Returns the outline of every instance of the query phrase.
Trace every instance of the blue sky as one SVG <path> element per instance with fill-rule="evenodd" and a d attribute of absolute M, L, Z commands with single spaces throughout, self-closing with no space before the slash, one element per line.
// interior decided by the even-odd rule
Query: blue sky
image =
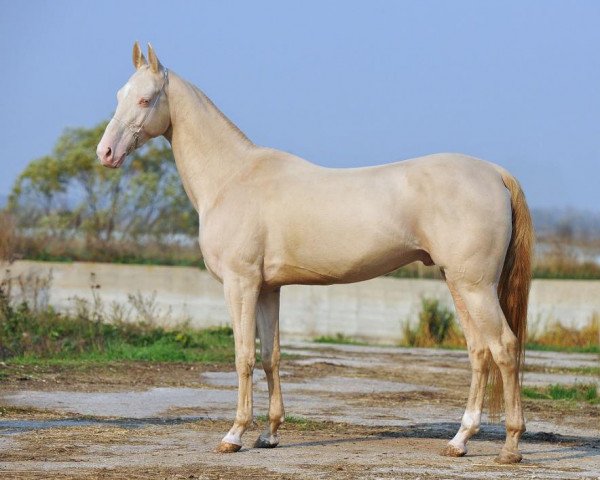
<path fill-rule="evenodd" d="M 441 151 L 464 152 L 507 166 L 522 182 L 532 207 L 576 207 L 600 211 L 600 1 L 294 1 L 29 1 L 1 0 L 0 5 L 0 36 L 2 72 L 0 76 L 2 148 L 0 193 L 8 193 L 16 176 L 30 160 L 51 152 L 55 140 L 66 126 L 91 126 L 111 116 L 116 104 L 115 93 L 132 73 L 131 52 L 133 41 L 152 42 L 163 64 L 199 86 L 255 143 L 287 150 L 322 165 L 339 167 L 373 165 Z"/>

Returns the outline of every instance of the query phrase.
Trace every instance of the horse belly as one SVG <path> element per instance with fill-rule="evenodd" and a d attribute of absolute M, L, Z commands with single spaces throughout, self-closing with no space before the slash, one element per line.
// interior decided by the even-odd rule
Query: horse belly
<path fill-rule="evenodd" d="M 350 283 L 370 279 L 387 273 L 418 260 L 426 261 L 427 253 L 401 238 L 378 238 L 376 234 L 367 235 L 336 235 L 335 238 L 325 235 L 317 237 L 308 235 L 301 240 L 292 241 L 278 249 L 276 255 L 265 255 L 264 282 L 269 285 L 302 284 L 317 284 L 324 285 L 338 283 Z"/>

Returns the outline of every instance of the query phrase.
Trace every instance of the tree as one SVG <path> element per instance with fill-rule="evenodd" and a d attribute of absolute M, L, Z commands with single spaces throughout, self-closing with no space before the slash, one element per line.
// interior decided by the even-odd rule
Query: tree
<path fill-rule="evenodd" d="M 52 154 L 33 161 L 29 164 L 16 181 L 9 199 L 9 209 L 14 216 L 20 228 L 31 235 L 42 234 L 57 239 L 83 236 L 87 245 L 117 241 L 144 242 L 150 240 L 161 242 L 173 240 L 175 235 L 196 236 L 198 231 L 198 218 L 182 188 L 170 149 L 164 140 L 154 140 L 132 155 L 119 170 L 106 169 L 96 158 L 96 147 L 106 126 L 104 122 L 90 129 L 82 128 L 66 129 L 58 140 Z"/>

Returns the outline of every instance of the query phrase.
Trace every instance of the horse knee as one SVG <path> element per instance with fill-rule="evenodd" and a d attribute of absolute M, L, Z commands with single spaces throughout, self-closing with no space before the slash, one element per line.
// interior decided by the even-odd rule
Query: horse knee
<path fill-rule="evenodd" d="M 279 366 L 280 358 L 279 352 L 274 352 L 270 354 L 262 354 L 262 367 L 266 374 L 270 374 L 274 372 Z"/>
<path fill-rule="evenodd" d="M 487 347 L 478 345 L 476 346 L 469 346 L 469 356 L 471 361 L 472 369 L 480 372 L 484 371 L 487 367 L 488 362 L 490 358 L 490 351 Z"/>
<path fill-rule="evenodd" d="M 240 355 L 236 357 L 235 363 L 237 372 L 240 377 L 249 377 L 252 375 L 256 360 L 254 352 L 245 352 Z"/>
<path fill-rule="evenodd" d="M 510 335 L 504 335 L 501 341 L 490 346 L 490 350 L 494 360 L 500 369 L 505 369 L 511 371 L 517 369 L 517 359 L 519 347 L 518 341 L 514 334 L 510 331 Z"/>
<path fill-rule="evenodd" d="M 507 374 L 511 374 L 511 375 L 515 373 L 517 369 L 516 359 L 511 356 L 507 354 L 502 353 L 495 358 L 495 362 L 501 371 Z"/>
<path fill-rule="evenodd" d="M 262 365 L 264 372 L 268 375 L 272 373 L 273 371 L 273 363 L 271 359 L 264 359 L 263 357 L 262 361 Z"/>

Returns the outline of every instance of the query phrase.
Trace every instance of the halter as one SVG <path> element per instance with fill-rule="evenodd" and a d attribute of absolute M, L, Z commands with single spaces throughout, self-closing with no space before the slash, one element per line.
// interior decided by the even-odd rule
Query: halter
<path fill-rule="evenodd" d="M 127 155 L 137 148 L 140 134 L 143 128 L 157 104 L 161 94 L 165 92 L 165 88 L 168 83 L 168 69 L 164 68 L 164 74 L 163 83 L 158 93 L 155 97 L 150 107 L 146 112 L 143 118 L 141 123 L 138 125 L 131 123 L 127 123 L 120 119 L 115 115 L 113 116 L 112 120 L 115 120 L 131 131 L 133 134 L 133 138 L 134 142 L 129 148 L 126 154 Z"/>

